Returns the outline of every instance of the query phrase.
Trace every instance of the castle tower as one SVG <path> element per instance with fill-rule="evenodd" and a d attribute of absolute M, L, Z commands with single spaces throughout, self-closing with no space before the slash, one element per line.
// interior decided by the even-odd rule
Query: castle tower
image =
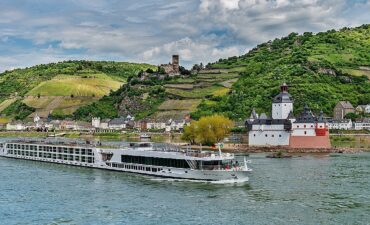
<path fill-rule="evenodd" d="M 288 93 L 288 86 L 284 83 L 283 83 L 280 88 L 281 89 L 279 94 L 274 98 L 272 105 L 272 118 L 275 119 L 287 119 L 290 113 L 293 112 L 293 100 L 292 96 Z"/>
<path fill-rule="evenodd" d="M 172 64 L 174 72 L 178 73 L 180 71 L 179 68 L 179 55 L 172 55 Z"/>

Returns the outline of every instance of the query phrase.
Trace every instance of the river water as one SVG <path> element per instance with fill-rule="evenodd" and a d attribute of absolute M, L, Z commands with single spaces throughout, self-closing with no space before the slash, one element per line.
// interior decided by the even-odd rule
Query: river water
<path fill-rule="evenodd" d="M 164 180 L 116 172 L 20 160 L 0 158 L 0 224 L 135 224 L 139 225 L 146 224 L 370 224 L 370 153 L 358 153 L 360 154 L 310 155 L 289 159 L 267 159 L 264 154 L 253 154 L 249 157 L 252 161 L 251 166 L 254 170 L 250 177 L 250 181 L 242 184 L 214 184 L 183 181 Z"/>

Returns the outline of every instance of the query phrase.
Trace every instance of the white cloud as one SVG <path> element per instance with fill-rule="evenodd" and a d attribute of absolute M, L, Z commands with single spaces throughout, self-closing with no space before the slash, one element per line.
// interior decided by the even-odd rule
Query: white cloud
<path fill-rule="evenodd" d="M 239 9 L 239 0 L 220 0 L 220 5 L 221 3 L 222 7 L 228 10 L 234 10 Z"/>
<path fill-rule="evenodd" d="M 158 64 L 169 62 L 171 54 L 179 53 L 183 64 L 190 65 L 195 63 L 212 61 L 235 55 L 243 54 L 247 48 L 251 48 L 260 43 L 295 32 L 301 33 L 307 31 L 316 32 L 346 26 L 357 26 L 370 21 L 370 1 L 362 2 L 352 2 L 348 0 L 173 0 L 143 0 L 139 2 L 135 0 L 118 1 L 114 0 L 92 0 L 53 2 L 46 0 L 2 0 L 0 4 L 0 70 L 4 68 L 21 67 L 56 60 L 79 58 L 142 61 Z M 14 39 L 32 43 L 32 47 L 14 43 Z"/>
<path fill-rule="evenodd" d="M 169 61 L 171 54 L 179 54 L 181 63 L 184 66 L 190 66 L 194 63 L 198 63 L 201 62 L 206 63 L 218 60 L 220 58 L 225 58 L 231 56 L 243 54 L 244 50 L 241 46 L 223 47 L 217 47 L 217 41 L 211 38 L 204 38 L 200 41 L 195 41 L 187 37 L 182 39 L 165 44 L 161 46 L 157 46 L 145 51 L 142 55 L 143 60 L 151 62 L 158 62 L 158 59 L 165 63 Z"/>

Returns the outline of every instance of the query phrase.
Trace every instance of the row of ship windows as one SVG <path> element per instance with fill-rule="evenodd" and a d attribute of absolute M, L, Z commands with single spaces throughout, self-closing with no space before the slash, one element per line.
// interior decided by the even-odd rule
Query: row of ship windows
<path fill-rule="evenodd" d="M 44 158 L 53 159 L 57 159 L 71 161 L 76 161 L 83 162 L 94 163 L 94 158 L 92 157 L 78 156 L 68 155 L 58 154 L 44 153 L 38 152 L 40 153 L 27 151 L 13 150 L 9 150 L 8 153 L 11 154 L 19 156 L 26 156 Z"/>
<path fill-rule="evenodd" d="M 186 160 L 180 159 L 161 158 L 151 157 L 139 156 L 121 155 L 121 162 L 148 165 L 160 166 L 167 167 L 186 168 L 190 168 L 188 162 L 187 164 Z"/>
<path fill-rule="evenodd" d="M 148 167 L 136 165 L 127 164 L 111 163 L 107 163 L 108 166 L 116 168 L 122 168 L 127 169 L 138 170 L 150 172 L 159 172 L 163 170 L 162 168 L 158 168 Z M 170 172 L 170 169 L 169 170 Z"/>
<path fill-rule="evenodd" d="M 27 147 L 25 148 L 20 145 L 14 145 L 10 144 L 7 146 L 9 149 L 18 150 L 25 150 L 41 151 L 57 153 L 77 154 L 86 155 L 94 155 L 92 150 L 90 149 L 81 149 L 75 148 L 77 149 L 71 148 L 55 147 L 43 146 L 39 146 L 39 149 L 37 150 L 37 146 L 29 146 L 30 148 L 26 144 Z"/>

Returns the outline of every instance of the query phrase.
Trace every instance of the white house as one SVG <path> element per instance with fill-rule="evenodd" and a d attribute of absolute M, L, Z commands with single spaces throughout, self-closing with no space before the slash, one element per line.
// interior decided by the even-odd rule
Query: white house
<path fill-rule="evenodd" d="M 356 107 L 356 111 L 359 113 L 363 113 L 362 112 L 366 113 L 370 113 L 370 104 L 366 104 L 368 105 L 359 105 Z"/>
<path fill-rule="evenodd" d="M 352 125 L 353 125 L 351 120 L 349 119 L 345 119 L 341 120 L 333 120 L 328 122 L 328 127 L 329 129 L 342 130 L 348 130 L 352 129 Z"/>
<path fill-rule="evenodd" d="M 158 121 L 152 120 L 154 121 L 148 121 L 147 124 L 147 129 L 163 130 L 166 128 L 166 123 L 162 121 Z"/>
<path fill-rule="evenodd" d="M 63 120 L 60 125 L 61 129 L 66 130 L 77 130 L 77 123 L 75 121 L 67 120 Z"/>
<path fill-rule="evenodd" d="M 59 120 L 53 120 L 51 121 L 44 126 L 46 127 L 50 130 L 54 128 L 56 130 L 60 130 L 61 128 L 61 121 Z"/>
<path fill-rule="evenodd" d="M 189 121 L 188 123 L 185 119 L 181 120 L 176 120 L 170 119 L 167 123 L 165 127 L 165 131 L 167 132 L 174 131 L 179 131 L 183 130 L 184 126 L 187 125 L 188 125 Z"/>
<path fill-rule="evenodd" d="M 34 117 L 34 119 L 35 127 L 38 128 L 42 125 L 40 125 L 40 120 L 41 120 L 40 116 L 38 116 L 37 112 Z"/>
<path fill-rule="evenodd" d="M 105 129 L 109 129 L 109 124 L 110 120 L 108 119 L 103 119 L 105 120 L 101 120 L 100 123 L 100 127 L 98 128 Z"/>
<path fill-rule="evenodd" d="M 370 130 L 370 118 L 363 118 L 365 119 L 358 120 L 353 123 L 354 125 L 354 129 L 357 130 Z"/>
<path fill-rule="evenodd" d="M 110 120 L 108 124 L 109 124 L 109 129 L 116 130 L 121 130 L 126 128 L 126 122 L 127 122 L 125 118 L 121 117 L 119 118 L 117 118 Z"/>
<path fill-rule="evenodd" d="M 22 123 L 24 122 L 18 121 L 14 121 L 9 123 L 6 125 L 6 130 L 11 131 L 22 131 L 26 129 L 24 124 Z"/>
<path fill-rule="evenodd" d="M 100 127 L 100 123 L 101 119 L 98 117 L 93 117 L 92 120 L 91 125 L 95 128 L 99 128 Z"/>

